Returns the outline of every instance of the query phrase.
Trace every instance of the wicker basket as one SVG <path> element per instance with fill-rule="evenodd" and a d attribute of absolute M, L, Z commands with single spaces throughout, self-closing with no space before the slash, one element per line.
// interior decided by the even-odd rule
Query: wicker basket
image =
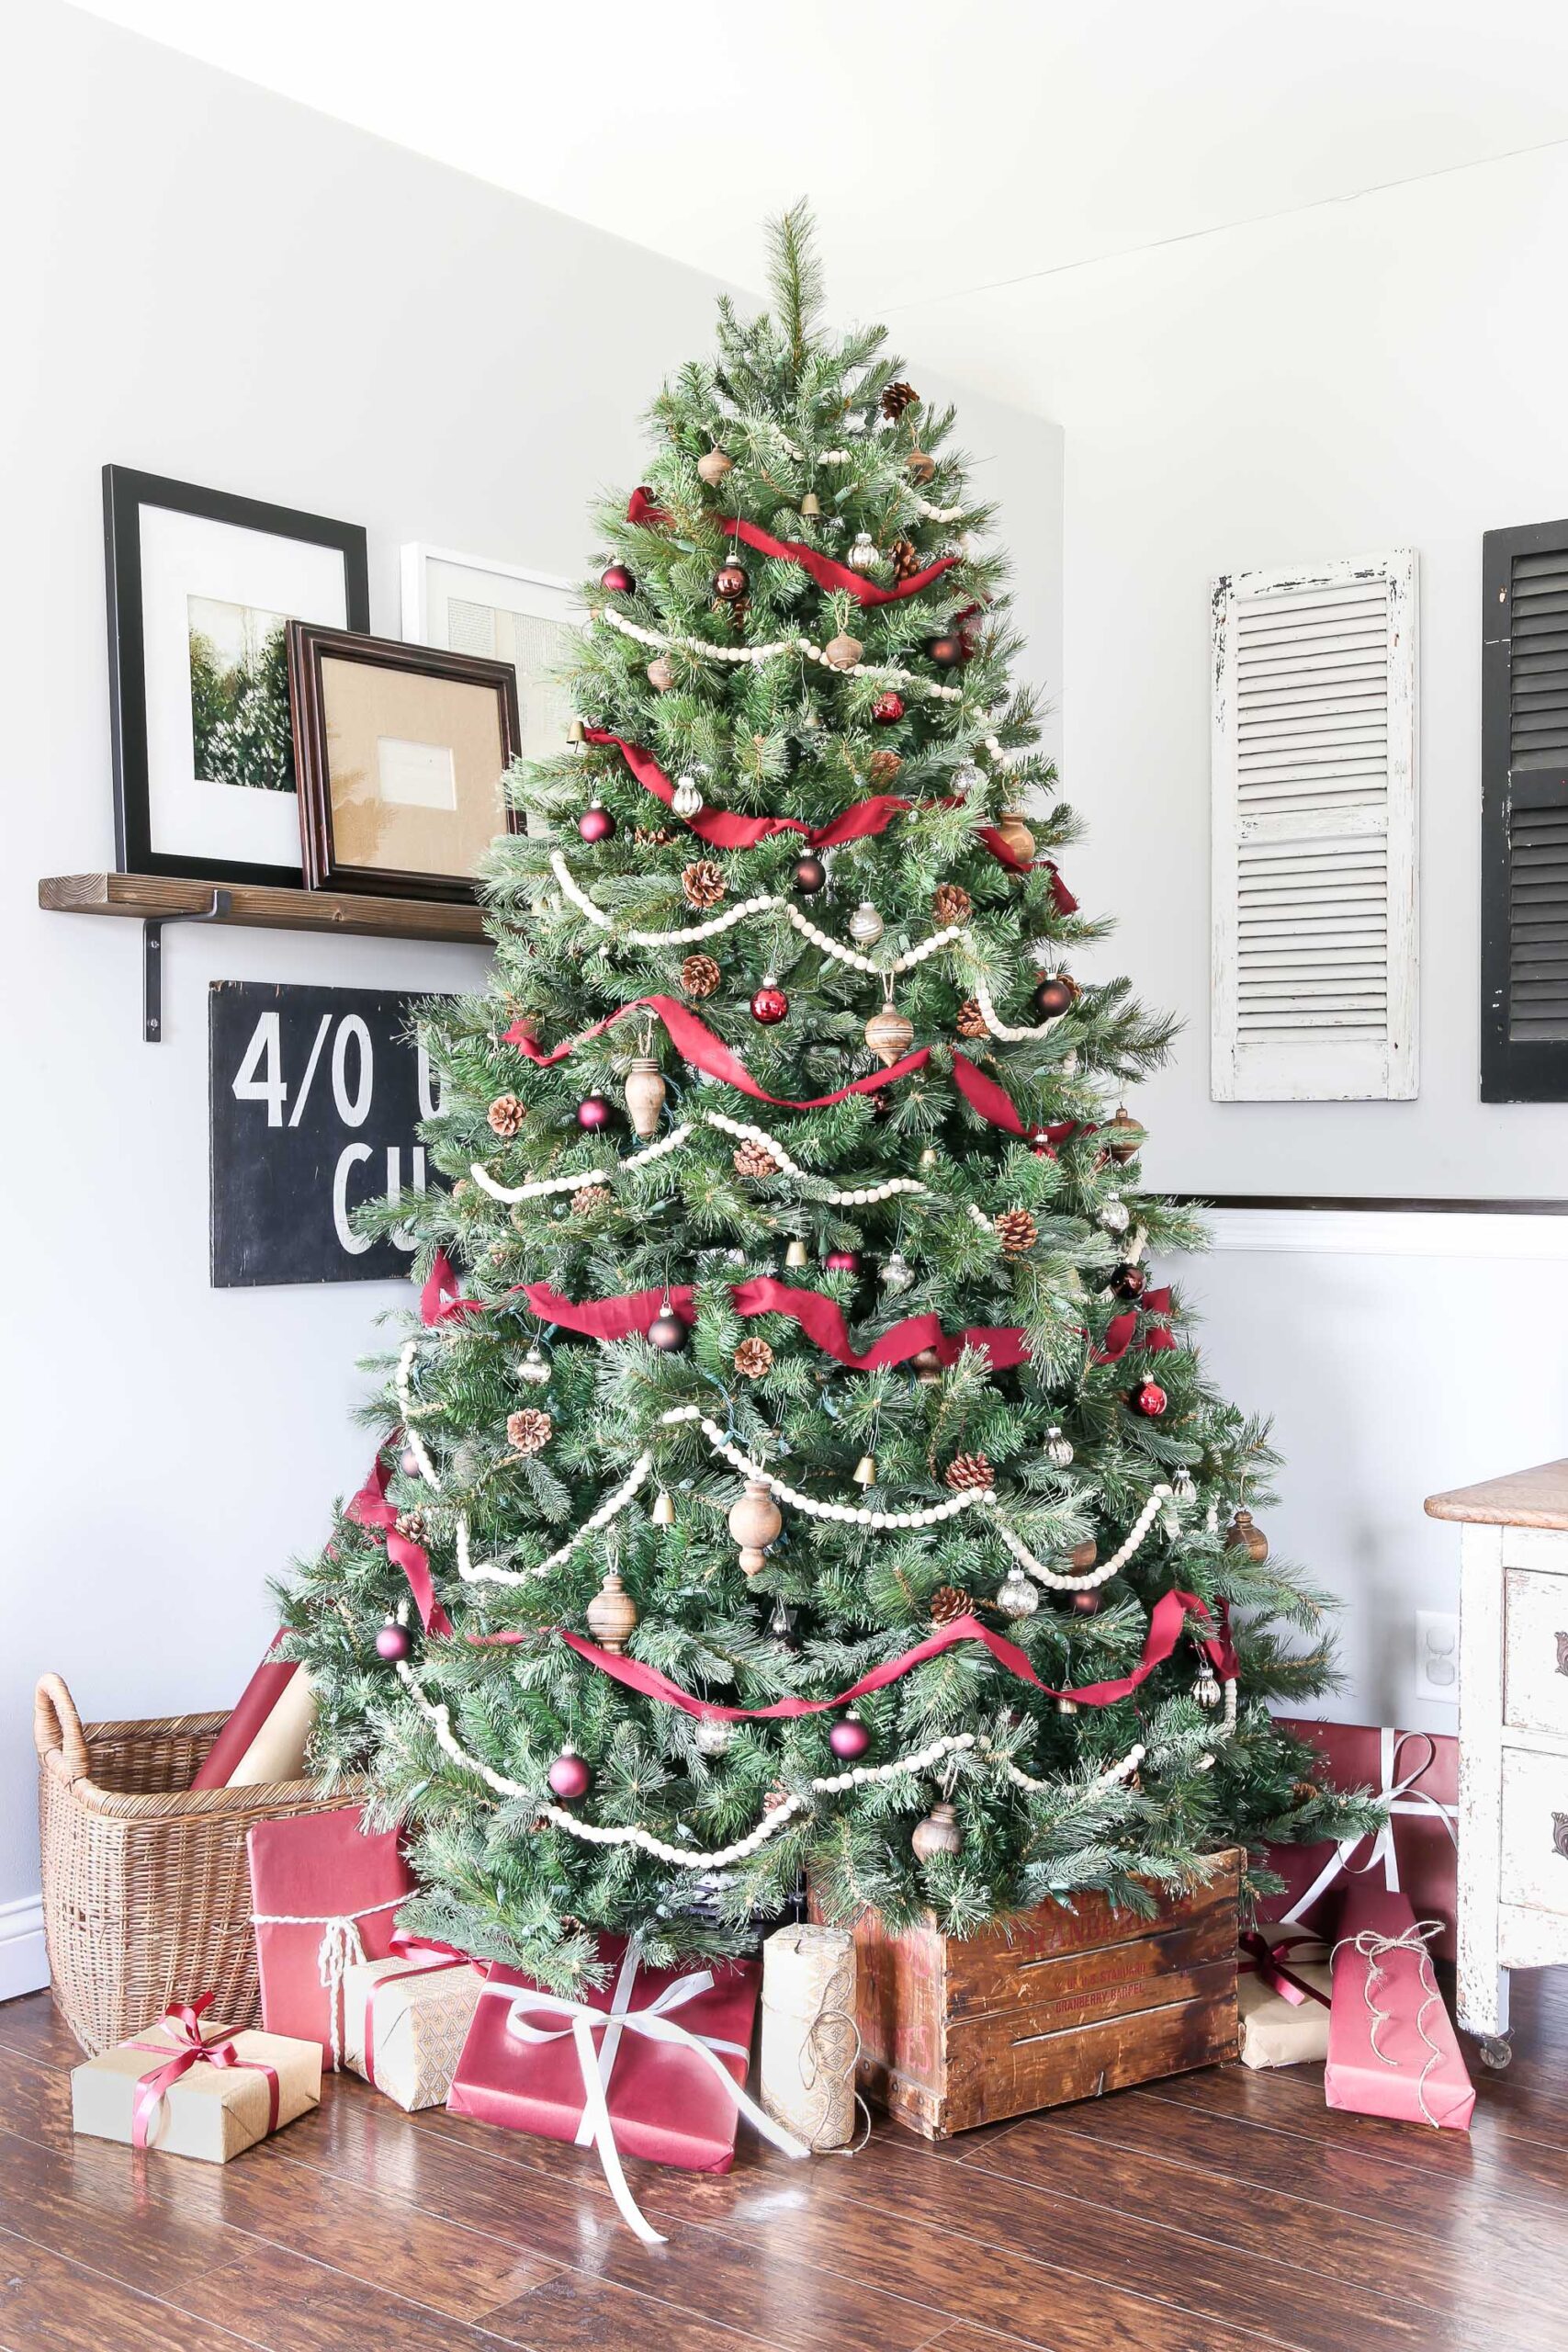
<path fill-rule="evenodd" d="M 225 1713 L 83 1725 L 63 1680 L 51 1673 L 36 1686 L 34 1733 L 40 1763 L 40 1819 L 44 1921 L 54 2001 L 81 2047 L 92 2055 L 145 2028 L 171 2001 L 214 1990 L 214 2017 L 235 2028 L 257 2022 L 259 2004 L 245 1839 L 253 1823 L 355 1802 L 358 1784 L 343 1784 L 329 1797 L 310 1781 L 192 1791 L 188 1783 L 227 1720 Z"/>

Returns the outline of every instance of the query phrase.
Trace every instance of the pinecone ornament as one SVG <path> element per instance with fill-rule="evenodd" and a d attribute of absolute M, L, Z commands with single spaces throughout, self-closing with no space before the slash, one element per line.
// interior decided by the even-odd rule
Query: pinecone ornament
<path fill-rule="evenodd" d="M 903 763 L 901 756 L 891 749 L 880 749 L 872 752 L 867 761 L 867 775 L 870 780 L 880 786 L 889 785 L 896 779 Z"/>
<path fill-rule="evenodd" d="M 489 1105 L 486 1115 L 488 1123 L 498 1137 L 508 1140 L 518 1133 L 525 1118 L 525 1106 L 515 1095 L 508 1093 L 498 1096 Z"/>
<path fill-rule="evenodd" d="M 896 581 L 901 582 L 914 576 L 921 568 L 920 560 L 912 541 L 906 537 L 900 537 L 893 542 L 887 552 L 893 564 Z"/>
<path fill-rule="evenodd" d="M 992 1487 L 994 1477 L 992 1468 L 983 1453 L 975 1452 L 957 1454 L 949 1464 L 944 1474 L 945 1484 L 952 1489 L 958 1492 Z"/>
<path fill-rule="evenodd" d="M 614 1197 L 609 1188 L 600 1184 L 587 1184 L 578 1188 L 571 1195 L 570 1208 L 577 1216 L 590 1216 L 610 1206 Z"/>
<path fill-rule="evenodd" d="M 695 860 L 684 868 L 682 875 L 682 892 L 688 904 L 698 910 L 705 910 L 716 905 L 726 894 L 726 878 L 723 868 L 714 860 Z"/>
<path fill-rule="evenodd" d="M 754 1140 L 747 1140 L 737 1148 L 733 1156 L 734 1171 L 740 1177 L 757 1179 L 771 1176 L 778 1171 L 779 1163 L 765 1145 Z"/>
<path fill-rule="evenodd" d="M 880 402 L 882 414 L 890 421 L 897 422 L 908 407 L 919 405 L 919 397 L 913 386 L 905 380 L 898 379 L 889 383 L 885 389 Z"/>
<path fill-rule="evenodd" d="M 960 1037 L 971 1040 L 984 1039 L 989 1035 L 988 1023 L 977 1001 L 970 998 L 962 1003 L 957 1012 L 955 1025 Z"/>
<path fill-rule="evenodd" d="M 963 886 L 945 882 L 937 888 L 932 900 L 932 917 L 939 929 L 966 923 L 972 915 L 973 906 L 971 896 Z"/>
<path fill-rule="evenodd" d="M 509 1442 L 519 1453 L 528 1456 L 540 1452 L 549 1442 L 553 1434 L 553 1423 L 548 1414 L 536 1408 L 525 1408 L 513 1412 L 507 1419 L 506 1430 Z"/>
<path fill-rule="evenodd" d="M 1004 1255 L 1016 1257 L 1027 1254 L 1034 1246 L 1038 1238 L 1038 1228 L 1033 1216 L 1027 1209 L 1016 1208 L 1000 1213 L 995 1220 L 995 1229 Z"/>
<path fill-rule="evenodd" d="M 973 1597 L 961 1588 L 944 1584 L 934 1590 L 928 1604 L 932 1622 L 939 1625 L 946 1625 L 973 1611 L 975 1605 Z"/>
<path fill-rule="evenodd" d="M 424 1512 L 417 1507 L 399 1512 L 394 1525 L 399 1535 L 409 1542 L 423 1544 L 427 1530 Z"/>
<path fill-rule="evenodd" d="M 752 1337 L 744 1340 L 736 1351 L 733 1361 L 736 1371 L 749 1379 L 761 1379 L 772 1367 L 774 1360 L 773 1351 L 770 1344 L 759 1337 Z"/>
<path fill-rule="evenodd" d="M 722 976 L 719 965 L 715 958 L 705 953 L 694 953 L 684 958 L 682 968 L 682 983 L 684 992 L 692 999 L 701 1001 L 712 995 L 719 987 Z"/>
<path fill-rule="evenodd" d="M 675 838 L 674 831 L 664 826 L 652 826 L 637 825 L 633 828 L 633 840 L 637 846 L 657 848 L 669 845 Z"/>

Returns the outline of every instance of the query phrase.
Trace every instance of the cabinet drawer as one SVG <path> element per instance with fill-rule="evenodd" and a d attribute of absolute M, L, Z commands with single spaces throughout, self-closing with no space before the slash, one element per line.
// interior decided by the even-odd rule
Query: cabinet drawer
<path fill-rule="evenodd" d="M 1501 1814 L 1502 1827 L 1501 1899 L 1534 1909 L 1568 1914 L 1568 1759 L 1516 1750 L 1504 1752 Z"/>
<path fill-rule="evenodd" d="M 1545 1731 L 1568 1736 L 1568 1580 L 1559 1576 L 1515 1568 L 1505 1572 L 1505 1722 L 1510 1728 Z"/>

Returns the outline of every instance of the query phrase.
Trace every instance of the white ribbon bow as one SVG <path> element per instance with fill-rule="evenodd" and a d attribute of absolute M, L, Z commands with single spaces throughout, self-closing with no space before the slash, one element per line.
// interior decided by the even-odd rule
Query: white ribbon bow
<path fill-rule="evenodd" d="M 793 2158 L 807 2157 L 810 2149 L 770 2118 L 722 2064 L 719 2052 L 749 2059 L 747 2045 L 691 2031 L 670 2014 L 714 1987 L 712 1970 L 699 1970 L 676 1980 L 642 2008 L 630 2007 L 639 1962 L 629 1946 L 622 1962 L 608 2010 L 547 1992 L 488 1981 L 484 1992 L 509 2000 L 506 2031 L 517 2041 L 539 2045 L 571 2036 L 580 2065 L 585 2107 L 575 2142 L 597 2149 L 604 2176 L 621 2216 L 646 2245 L 667 2242 L 641 2214 L 626 2184 L 609 2112 L 606 2093 L 623 2034 L 629 2030 L 651 2041 L 669 2042 L 690 2052 L 716 2077 L 740 2113 L 771 2143 Z M 554 2026 L 534 2022 L 540 2013 L 567 2021 Z M 596 2049 L 595 2033 L 604 2037 Z"/>
<path fill-rule="evenodd" d="M 1416 1786 L 1436 1758 L 1435 1743 L 1424 1733 L 1397 1734 L 1391 1725 L 1381 1728 L 1381 1795 L 1384 1809 L 1383 1819 L 1375 1835 L 1368 1860 L 1353 1874 L 1370 1874 L 1382 1866 L 1385 1886 L 1390 1893 L 1400 1892 L 1399 1866 L 1393 1831 L 1393 1816 L 1427 1814 L 1441 1822 L 1457 1849 L 1456 1811 Z M 1309 1887 L 1280 1921 L 1280 1926 L 1296 1924 L 1343 1870 L 1348 1870 L 1352 1857 L 1369 1833 L 1362 1832 L 1344 1839 Z M 1400 1755 L 1404 1744 L 1411 1739 L 1425 1740 L 1428 1752 L 1414 1771 L 1398 1778 Z"/>

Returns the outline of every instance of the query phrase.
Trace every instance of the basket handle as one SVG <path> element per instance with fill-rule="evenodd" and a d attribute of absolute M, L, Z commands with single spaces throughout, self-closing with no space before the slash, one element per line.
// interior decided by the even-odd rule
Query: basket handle
<path fill-rule="evenodd" d="M 40 1761 L 55 1752 L 60 1754 L 68 1783 L 90 1777 L 90 1759 L 80 1717 L 63 1679 L 57 1674 L 48 1673 L 39 1678 L 35 1690 L 34 1740 Z"/>

